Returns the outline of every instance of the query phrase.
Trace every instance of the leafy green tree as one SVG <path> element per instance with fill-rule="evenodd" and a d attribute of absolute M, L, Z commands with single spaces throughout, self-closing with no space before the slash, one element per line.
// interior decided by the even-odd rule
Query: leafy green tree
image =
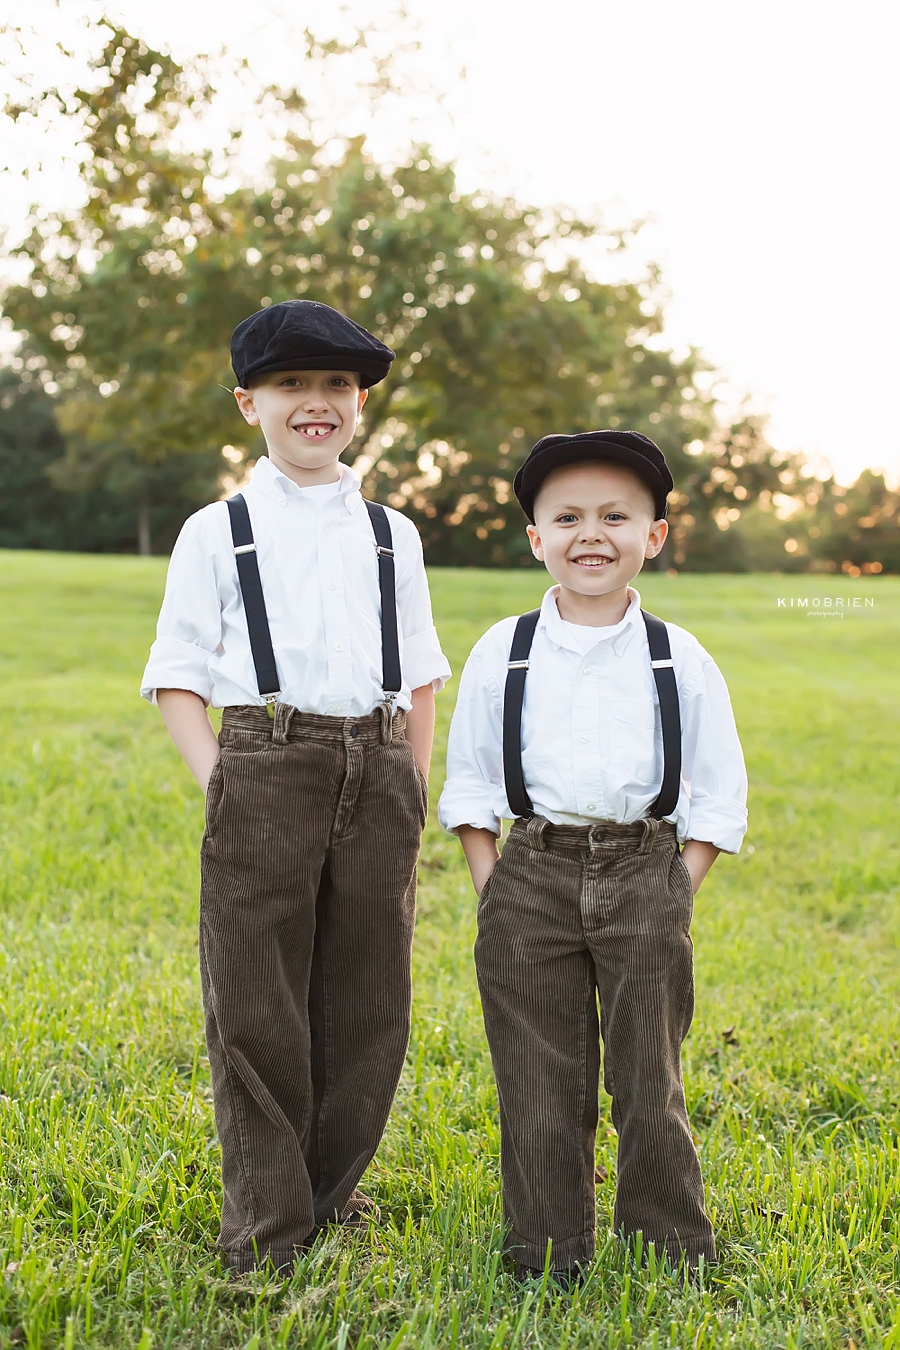
<path fill-rule="evenodd" d="M 696 358 L 679 362 L 645 344 L 662 326 L 647 285 L 603 285 L 589 280 L 571 253 L 555 265 L 547 260 L 548 246 L 580 241 L 596 233 L 587 223 L 457 191 L 452 171 L 421 149 L 394 171 L 377 166 L 356 141 L 336 164 L 300 131 L 288 130 L 284 158 L 272 164 L 265 190 L 242 188 L 216 199 L 211 154 L 185 157 L 169 150 L 180 120 L 213 94 L 201 71 L 188 70 L 117 28 L 96 63 L 94 88 L 76 94 L 71 112 L 86 128 L 88 202 L 76 215 L 37 220 L 23 251 L 32 266 L 29 282 L 6 295 L 5 310 L 26 336 L 47 387 L 59 395 L 71 480 L 84 488 L 101 482 L 133 505 L 147 536 L 149 510 L 178 465 L 185 499 L 198 503 L 217 495 L 223 467 L 237 471 L 260 447 L 232 445 L 245 434 L 228 394 L 227 337 L 235 322 L 262 304 L 304 294 L 345 309 L 396 347 L 396 375 L 370 396 L 358 462 L 368 490 L 404 507 L 420 524 L 433 561 L 502 562 L 528 557 L 510 482 L 529 442 L 550 429 L 627 425 L 649 430 L 677 461 L 684 442 L 709 429 L 709 405 L 693 386 Z M 283 97 L 286 116 L 298 113 L 300 98 Z"/>
<path fill-rule="evenodd" d="M 94 64 L 89 88 L 77 90 L 63 110 L 83 128 L 88 196 L 82 211 L 36 218 L 22 251 L 31 268 L 28 282 L 7 292 L 4 309 L 26 338 L 28 363 L 58 402 L 66 446 L 64 481 L 81 492 L 102 486 L 130 505 L 142 548 L 167 547 L 183 514 L 220 494 L 223 471 L 236 481 L 258 453 L 231 400 L 227 340 L 233 325 L 260 306 L 301 295 L 347 311 L 394 347 L 398 355 L 391 377 L 371 392 L 358 445 L 350 450 L 368 493 L 403 509 L 418 523 L 430 562 L 480 564 L 531 562 L 511 481 L 531 442 L 549 431 L 627 426 L 650 434 L 668 455 L 679 491 L 672 510 L 673 535 L 659 566 L 743 566 L 731 520 L 780 483 L 781 462 L 773 459 L 760 426 L 748 421 L 714 437 L 713 405 L 696 380 L 704 367 L 694 352 L 679 361 L 659 345 L 662 322 L 653 272 L 642 283 L 610 285 L 591 280 L 577 258 L 580 244 L 600 238 L 613 248 L 624 241 L 590 221 L 458 190 L 452 169 L 419 147 L 399 167 L 376 164 L 361 139 L 348 142 L 338 157 L 315 141 L 298 92 L 260 91 L 260 114 L 282 116 L 282 151 L 254 184 L 226 191 L 215 153 L 175 151 L 178 130 L 216 97 L 202 61 L 187 68 L 109 23 L 110 38 Z M 309 60 L 327 60 L 331 54 L 310 42 Z M 46 89 L 35 94 L 34 107 L 58 95 Z"/>
<path fill-rule="evenodd" d="M 821 485 L 804 468 L 802 454 L 774 451 L 767 441 L 764 418 L 748 414 L 725 428 L 717 429 L 706 444 L 696 444 L 694 462 L 678 478 L 670 509 L 671 531 L 664 558 L 678 568 L 694 571 L 792 570 L 801 560 L 784 547 L 791 534 L 789 517 L 807 509 L 810 498 L 818 499 Z"/>
<path fill-rule="evenodd" d="M 813 570 L 841 572 L 852 577 L 862 574 L 900 573 L 900 493 L 888 487 L 882 475 L 867 469 L 862 472 L 852 486 L 844 487 L 830 479 L 820 485 L 817 496 L 808 498 L 807 510 L 792 520 L 788 545 L 790 553 L 804 559 Z"/>
<path fill-rule="evenodd" d="M 0 546 L 6 548 L 41 548 L 86 551 L 122 551 L 129 547 L 134 533 L 131 513 L 119 497 L 101 487 L 75 494 L 59 484 L 57 476 L 64 461 L 65 446 L 56 418 L 56 406 L 40 385 L 11 370 L 0 370 Z"/>

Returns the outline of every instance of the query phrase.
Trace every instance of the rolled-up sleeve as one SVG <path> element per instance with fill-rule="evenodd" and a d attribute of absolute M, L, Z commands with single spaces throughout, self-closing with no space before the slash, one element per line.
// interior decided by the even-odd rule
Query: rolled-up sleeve
<path fill-rule="evenodd" d="M 747 827 L 747 775 L 726 683 L 714 660 L 702 650 L 700 674 L 683 705 L 683 777 L 690 783 L 690 807 L 686 837 L 711 843 L 724 852 L 737 854 Z"/>
<path fill-rule="evenodd" d="M 464 668 L 448 740 L 447 777 L 438 808 L 440 822 L 446 830 L 454 832 L 463 824 L 489 830 L 498 835 L 502 825 L 496 811 L 503 795 L 503 776 L 501 730 L 501 694 L 498 686 L 485 672 L 483 639 L 473 650 Z"/>
<path fill-rule="evenodd" d="M 187 520 L 180 533 L 170 559 L 164 598 L 157 626 L 157 637 L 152 646 L 141 684 L 141 696 L 155 704 L 158 689 L 172 688 L 192 691 L 209 703 L 212 692 L 209 662 L 221 645 L 222 631 L 221 613 L 214 561 L 205 542 L 206 523 L 201 512 Z"/>
<path fill-rule="evenodd" d="M 429 588 L 423 557 L 421 541 L 413 523 L 393 512 L 392 521 L 398 552 L 402 549 L 398 567 L 397 600 L 399 625 L 402 636 L 402 675 L 410 691 L 430 684 L 437 693 L 451 676 L 451 668 L 442 650 L 433 620 Z"/>

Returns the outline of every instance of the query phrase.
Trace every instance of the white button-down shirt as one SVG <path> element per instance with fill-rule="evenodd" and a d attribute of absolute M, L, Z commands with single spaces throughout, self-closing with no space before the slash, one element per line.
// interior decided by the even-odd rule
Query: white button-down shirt
<path fill-rule="evenodd" d="M 647 816 L 663 781 L 660 712 L 638 592 L 631 587 L 629 608 L 620 623 L 602 628 L 583 628 L 560 619 L 553 586 L 544 597 L 530 655 L 522 717 L 523 775 L 535 812 L 554 823 L 588 824 L 601 820 L 630 823 Z M 738 852 L 746 827 L 746 773 L 727 688 L 716 663 L 688 631 L 667 623 L 683 724 L 681 784 L 676 810 L 667 818 L 676 824 L 679 841 L 691 838 L 710 842 L 726 852 Z M 447 778 L 439 806 L 440 821 L 448 831 L 466 824 L 500 833 L 500 818 L 512 816 L 504 789 L 502 758 L 502 709 L 510 646 L 517 619 L 507 618 L 490 629 L 474 647 L 463 672 L 448 745 Z"/>
<path fill-rule="evenodd" d="M 365 716 L 383 701 L 380 602 L 376 548 L 371 522 L 359 492 L 360 480 L 346 465 L 340 465 L 340 484 L 301 490 L 265 457 L 258 461 L 245 491 L 280 682 L 279 700 L 315 714 Z M 188 518 L 173 549 L 157 632 L 142 682 L 142 695 L 153 702 L 159 688 L 191 689 L 214 707 L 265 703 L 258 690 L 239 585 L 227 506 L 217 501 Z M 388 507 L 395 557 L 397 606 L 403 686 L 397 704 L 408 711 L 411 690 L 429 684 L 438 690 L 451 673 L 434 628 L 420 539 L 413 523 Z"/>

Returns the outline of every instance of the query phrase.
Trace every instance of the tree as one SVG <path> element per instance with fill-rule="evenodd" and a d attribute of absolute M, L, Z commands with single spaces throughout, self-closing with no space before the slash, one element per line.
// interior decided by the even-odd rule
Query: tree
<path fill-rule="evenodd" d="M 453 173 L 422 149 L 394 170 L 375 165 L 357 140 L 337 162 L 298 130 L 288 130 L 284 157 L 272 164 L 264 189 L 240 188 L 216 200 L 211 154 L 178 158 L 170 148 L 180 119 L 213 95 L 201 69 L 189 71 L 120 29 L 113 29 L 95 65 L 95 87 L 77 92 L 68 111 L 85 126 L 89 196 L 81 213 L 38 220 L 23 249 L 31 268 L 29 282 L 7 293 L 5 309 L 26 338 L 47 388 L 59 394 L 71 483 L 102 483 L 135 506 L 147 534 L 147 512 L 177 465 L 185 501 L 215 497 L 223 468 L 239 469 L 257 447 L 230 448 L 227 466 L 221 453 L 242 431 L 223 385 L 231 383 L 225 344 L 233 324 L 262 304 L 306 294 L 347 310 L 395 347 L 397 376 L 372 392 L 365 417 L 366 440 L 357 461 L 369 491 L 405 508 L 419 522 L 432 561 L 504 562 L 527 556 L 509 485 L 529 442 L 550 428 L 584 429 L 602 422 L 648 429 L 677 460 L 684 441 L 708 430 L 710 406 L 692 384 L 697 359 L 678 361 L 645 343 L 662 326 L 650 279 L 642 285 L 605 286 L 589 280 L 572 254 L 551 265 L 547 247 L 596 235 L 592 224 L 456 190 Z M 280 100 L 290 117 L 303 114 L 300 96 Z"/>
<path fill-rule="evenodd" d="M 132 515 L 120 498 L 101 488 L 76 494 L 61 487 L 54 477 L 64 460 L 65 446 L 56 418 L 55 404 L 38 383 L 27 381 L 11 370 L 0 371 L 0 481 L 4 487 L 0 497 L 0 548 L 44 548 L 86 551 L 122 551 L 129 546 L 133 533 Z"/>
<path fill-rule="evenodd" d="M 767 440 L 764 418 L 747 413 L 729 426 L 716 429 L 706 444 L 695 443 L 693 462 L 676 480 L 677 486 L 670 503 L 671 529 L 664 560 L 691 571 L 738 571 L 783 569 L 799 562 L 784 545 L 791 534 L 790 518 L 806 508 L 810 493 L 817 501 L 820 485 L 804 468 L 802 454 L 774 451 Z"/>
<path fill-rule="evenodd" d="M 219 494 L 223 471 L 237 479 L 262 448 L 249 443 L 229 394 L 228 336 L 235 323 L 260 306 L 301 295 L 344 309 L 396 349 L 395 372 L 369 396 L 360 446 L 350 452 L 368 493 L 405 510 L 420 526 L 429 562 L 497 565 L 532 561 L 510 484 L 531 442 L 549 431 L 622 426 L 644 431 L 663 446 L 679 488 L 672 510 L 673 537 L 659 566 L 742 566 L 729 525 L 764 492 L 776 490 L 783 465 L 771 457 L 760 425 L 748 420 L 706 445 L 715 429 L 712 402 L 697 380 L 707 370 L 694 352 L 679 360 L 661 346 L 662 319 L 655 272 L 635 283 L 603 284 L 588 277 L 577 255 L 587 239 L 620 248 L 625 238 L 592 221 L 457 189 L 453 171 L 419 146 L 400 165 L 377 165 L 361 139 L 347 141 L 341 154 L 315 140 L 298 91 L 259 91 L 260 115 L 280 112 L 282 150 L 254 183 L 225 190 L 224 168 L 213 152 L 176 150 L 180 128 L 216 96 L 201 60 L 187 69 L 111 23 L 88 85 L 69 98 L 63 111 L 84 127 L 88 197 L 79 213 L 38 217 L 21 251 L 31 270 L 27 282 L 8 291 L 4 309 L 27 340 L 26 362 L 57 400 L 67 445 L 65 480 L 83 491 L 100 484 L 131 505 L 144 546 L 166 547 L 184 513 Z M 329 55 L 310 40 L 308 60 L 328 60 Z M 58 97 L 43 89 L 32 103 Z"/>
<path fill-rule="evenodd" d="M 862 574 L 900 573 L 900 493 L 889 489 L 882 475 L 867 469 L 862 472 L 852 486 L 844 487 L 830 479 L 820 485 L 820 492 L 807 511 L 792 521 L 790 552 L 808 560 L 808 564 L 816 570 L 840 572 L 852 577 Z"/>

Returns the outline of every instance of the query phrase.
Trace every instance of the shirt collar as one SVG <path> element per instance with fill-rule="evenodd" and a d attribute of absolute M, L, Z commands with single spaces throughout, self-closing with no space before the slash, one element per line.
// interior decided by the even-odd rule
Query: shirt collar
<path fill-rule="evenodd" d="M 538 626 L 556 646 L 580 653 L 560 616 L 556 602 L 559 586 L 553 586 L 544 594 Z M 641 597 L 634 587 L 628 586 L 629 604 L 624 616 L 617 624 L 604 627 L 597 638 L 597 643 L 612 642 L 616 655 L 620 654 L 630 640 L 636 623 L 640 617 Z"/>
<path fill-rule="evenodd" d="M 278 470 L 268 456 L 261 456 L 257 461 L 250 477 L 249 485 L 281 506 L 285 506 L 288 499 L 296 494 L 297 486 L 292 480 Z M 336 501 L 342 503 L 346 510 L 352 513 L 357 509 L 362 499 L 360 494 L 361 480 L 349 466 L 339 462 L 340 488 L 334 498 L 325 503 L 326 507 Z"/>

